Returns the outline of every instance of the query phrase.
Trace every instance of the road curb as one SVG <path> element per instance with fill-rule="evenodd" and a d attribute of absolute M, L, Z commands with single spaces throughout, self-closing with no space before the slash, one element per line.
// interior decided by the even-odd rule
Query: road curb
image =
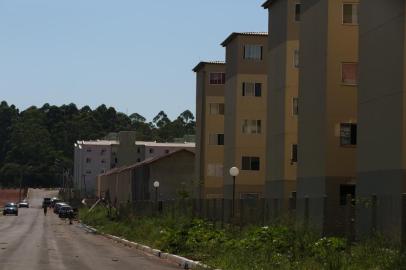
<path fill-rule="evenodd" d="M 171 262 L 178 265 L 181 269 L 194 269 L 199 268 L 206 269 L 221 270 L 219 269 L 214 269 L 200 262 L 191 260 L 180 256 L 168 253 L 163 252 L 157 249 L 154 249 L 148 246 L 133 242 L 126 239 L 122 238 L 112 235 L 103 233 L 92 227 L 82 223 L 79 223 L 79 227 L 80 226 L 87 231 L 92 233 L 101 235 L 109 239 L 120 243 L 127 246 L 134 248 L 143 252 Z"/>

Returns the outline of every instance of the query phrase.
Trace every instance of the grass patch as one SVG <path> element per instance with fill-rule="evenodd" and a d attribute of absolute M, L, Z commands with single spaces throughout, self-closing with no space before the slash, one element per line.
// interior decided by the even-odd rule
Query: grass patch
<path fill-rule="evenodd" d="M 126 219 L 109 218 L 105 208 L 97 208 L 89 214 L 85 208 L 80 211 L 80 216 L 83 222 L 96 228 L 102 232 L 122 237 L 132 241 L 148 245 L 163 251 L 184 256 L 224 270 L 249 270 L 284 269 L 374 269 L 406 269 L 406 257 L 391 243 L 380 237 L 375 237 L 348 247 L 346 240 L 342 238 L 330 237 L 321 238 L 311 232 L 294 228 L 288 225 L 277 225 L 262 227 L 252 226 L 241 231 L 231 228 L 220 229 L 203 220 L 180 217 L 173 218 L 169 216 L 145 218 L 137 218 L 129 215 Z"/>

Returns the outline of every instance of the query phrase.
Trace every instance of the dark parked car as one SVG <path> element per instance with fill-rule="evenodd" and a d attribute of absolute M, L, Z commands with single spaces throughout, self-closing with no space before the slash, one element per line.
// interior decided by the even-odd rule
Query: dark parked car
<path fill-rule="evenodd" d="M 55 210 L 53 210 L 55 214 L 59 214 L 59 209 L 63 206 L 68 206 L 68 204 L 63 202 L 59 202 L 55 204 L 54 209 Z"/>
<path fill-rule="evenodd" d="M 26 202 L 25 200 L 21 202 L 20 202 L 18 206 L 20 207 L 18 208 L 29 208 L 29 204 L 27 200 Z"/>
<path fill-rule="evenodd" d="M 63 205 L 65 206 L 61 206 L 59 210 L 59 218 L 70 218 L 68 217 L 73 216 L 73 212 L 74 214 L 72 207 L 67 205 Z"/>
<path fill-rule="evenodd" d="M 13 203 L 7 203 L 4 207 L 3 211 L 3 215 L 14 215 L 18 216 L 18 209 L 17 204 Z"/>
<path fill-rule="evenodd" d="M 51 202 L 50 207 L 53 207 L 51 208 L 55 207 L 55 204 L 59 202 L 63 202 L 61 200 L 55 197 L 51 199 Z"/>

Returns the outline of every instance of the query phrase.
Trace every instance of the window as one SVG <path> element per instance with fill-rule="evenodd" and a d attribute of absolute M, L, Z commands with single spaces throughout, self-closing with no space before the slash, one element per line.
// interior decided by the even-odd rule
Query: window
<path fill-rule="evenodd" d="M 244 82 L 242 86 L 242 96 L 248 96 L 257 97 L 261 97 L 262 93 L 262 84 L 260 83 L 258 83 Z"/>
<path fill-rule="evenodd" d="M 242 123 L 242 133 L 247 134 L 261 134 L 261 120 L 243 120 Z"/>
<path fill-rule="evenodd" d="M 295 68 L 299 68 L 299 51 L 300 50 L 296 49 L 294 51 L 294 66 Z"/>
<path fill-rule="evenodd" d="M 259 198 L 259 193 L 241 193 L 240 195 L 240 199 L 247 200 L 258 200 Z"/>
<path fill-rule="evenodd" d="M 91 158 L 86 158 L 86 163 L 91 163 Z"/>
<path fill-rule="evenodd" d="M 260 169 L 260 158 L 258 157 L 249 157 L 243 156 L 242 159 L 242 170 L 246 170 L 259 171 Z"/>
<path fill-rule="evenodd" d="M 141 151 L 140 147 L 137 147 L 137 153 L 140 153 Z"/>
<path fill-rule="evenodd" d="M 292 146 L 291 153 L 291 161 L 292 165 L 293 163 L 297 163 L 298 159 L 298 146 L 297 144 L 293 144 Z"/>
<path fill-rule="evenodd" d="M 342 82 L 343 84 L 352 85 L 357 85 L 358 83 L 358 63 L 342 63 Z"/>
<path fill-rule="evenodd" d="M 216 177 L 223 177 L 223 165 L 221 164 L 208 164 L 208 167 L 207 176 Z"/>
<path fill-rule="evenodd" d="M 294 116 L 297 116 L 299 113 L 299 99 L 296 97 L 295 96 L 292 100 L 292 111 Z"/>
<path fill-rule="evenodd" d="M 154 149 L 153 148 L 149 148 L 149 153 L 152 153 L 150 154 L 154 153 Z"/>
<path fill-rule="evenodd" d="M 209 76 L 210 84 L 215 85 L 221 85 L 225 84 L 225 73 L 210 73 Z"/>
<path fill-rule="evenodd" d="M 342 123 L 340 126 L 340 142 L 341 146 L 355 146 L 357 143 L 357 124 L 351 123 Z"/>
<path fill-rule="evenodd" d="M 343 4 L 343 24 L 356 25 L 358 25 L 358 5 L 360 4 L 350 3 L 345 3 L 347 4 Z"/>
<path fill-rule="evenodd" d="M 356 186 L 353 184 L 346 184 L 344 185 L 340 185 L 340 205 L 345 206 L 343 205 L 347 205 L 347 196 L 350 195 L 353 200 L 355 197 Z M 352 201 L 352 205 L 353 204 L 356 202 Z"/>
<path fill-rule="evenodd" d="M 295 5 L 295 16 L 294 18 L 296 22 L 300 22 L 301 18 L 301 5 L 302 4 L 298 3 L 296 4 Z"/>
<path fill-rule="evenodd" d="M 263 46 L 259 45 L 245 45 L 244 48 L 244 54 L 243 58 L 247 60 L 262 60 L 263 48 Z"/>
<path fill-rule="evenodd" d="M 115 163 L 118 163 L 118 159 L 116 157 L 114 160 Z"/>
<path fill-rule="evenodd" d="M 213 115 L 224 115 L 224 103 L 212 103 L 208 106 L 210 106 L 210 114 Z"/>
<path fill-rule="evenodd" d="M 209 137 L 209 145 L 224 145 L 224 134 L 210 134 Z"/>
<path fill-rule="evenodd" d="M 101 161 L 102 164 L 106 163 L 106 162 L 103 158 Z"/>

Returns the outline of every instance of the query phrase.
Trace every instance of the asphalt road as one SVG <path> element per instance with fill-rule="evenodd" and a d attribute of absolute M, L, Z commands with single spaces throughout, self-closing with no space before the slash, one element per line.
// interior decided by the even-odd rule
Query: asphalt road
<path fill-rule="evenodd" d="M 111 269 L 118 270 L 161 270 L 178 269 L 177 267 L 167 262 L 107 239 L 101 236 L 86 232 L 76 224 L 72 225 L 60 219 L 50 211 L 45 217 L 41 206 L 43 197 L 56 195 L 50 191 L 36 190 L 30 190 L 29 195 L 30 209 L 20 209 L 19 216 L 0 216 L 0 270 L 67 270 L 71 269 L 80 270 L 107 270 Z"/>

